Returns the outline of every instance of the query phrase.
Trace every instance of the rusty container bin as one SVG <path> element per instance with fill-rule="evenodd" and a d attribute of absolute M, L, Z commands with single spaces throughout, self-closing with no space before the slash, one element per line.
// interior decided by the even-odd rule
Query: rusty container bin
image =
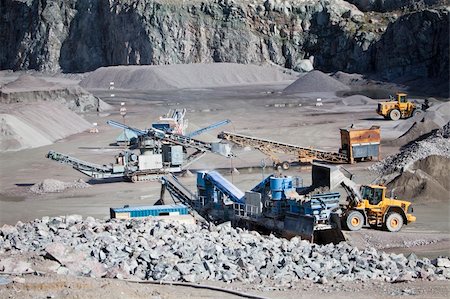
<path fill-rule="evenodd" d="M 354 163 L 355 161 L 372 160 L 375 156 L 379 161 L 380 157 L 380 143 L 381 139 L 380 134 L 380 126 L 373 126 L 368 129 L 362 129 L 350 128 L 340 129 L 341 137 L 341 147 L 340 152 L 347 155 L 349 163 Z"/>

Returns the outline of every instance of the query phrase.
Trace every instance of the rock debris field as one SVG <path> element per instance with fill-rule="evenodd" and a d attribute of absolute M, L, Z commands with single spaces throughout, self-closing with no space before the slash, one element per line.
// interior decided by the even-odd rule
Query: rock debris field
<path fill-rule="evenodd" d="M 81 179 L 73 182 L 63 182 L 58 180 L 52 179 L 46 179 L 41 182 L 37 183 L 30 187 L 30 191 L 34 193 L 41 194 L 47 193 L 62 192 L 66 190 L 67 189 L 81 189 L 90 187 L 92 186 L 82 180 Z"/>
<path fill-rule="evenodd" d="M 435 131 L 425 138 L 421 140 L 417 140 L 402 147 L 400 153 L 392 155 L 377 163 L 368 168 L 377 172 L 381 175 L 388 175 L 409 167 L 415 162 L 432 155 L 436 155 L 450 158 L 450 123 L 447 123 L 444 127 Z"/>
<path fill-rule="evenodd" d="M 337 245 L 332 244 L 321 246 L 296 238 L 288 240 L 233 228 L 229 225 L 211 226 L 204 224 L 192 225 L 156 220 L 97 220 L 91 217 L 83 218 L 77 214 L 64 217 L 44 218 L 27 223 L 18 222 L 15 226 L 4 225 L 0 230 L 0 271 L 7 273 L 33 272 L 33 265 L 23 258 L 29 254 L 38 254 L 51 261 L 47 271 L 67 275 L 140 280 L 197 282 L 204 280 L 251 283 L 257 283 L 259 288 L 274 285 L 281 287 L 288 287 L 300 280 L 309 280 L 317 283 L 378 280 L 390 282 L 407 281 L 416 279 L 437 280 L 450 279 L 450 260 L 446 257 L 430 260 L 426 258 L 420 259 L 413 254 L 406 257 L 402 254 L 389 254 L 372 249 L 359 250 L 343 242 Z"/>

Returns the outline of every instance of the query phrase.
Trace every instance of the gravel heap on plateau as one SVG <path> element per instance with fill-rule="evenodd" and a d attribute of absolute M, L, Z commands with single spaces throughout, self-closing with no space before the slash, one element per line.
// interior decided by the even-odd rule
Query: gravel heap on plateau
<path fill-rule="evenodd" d="M 403 170 L 408 168 L 415 162 L 432 155 L 436 155 L 450 158 L 450 121 L 442 128 L 431 133 L 427 138 L 410 143 L 403 147 L 401 149 L 400 153 L 389 156 L 383 160 L 371 166 L 370 169 L 379 173 L 380 175 L 385 176 L 396 173 L 403 172 Z"/>
<path fill-rule="evenodd" d="M 73 182 L 63 182 L 58 180 L 52 179 L 45 179 L 44 181 L 37 183 L 30 187 L 30 191 L 34 193 L 42 194 L 43 193 L 48 193 L 61 192 L 67 189 L 73 189 L 71 188 L 78 189 L 86 188 L 90 187 L 90 185 L 80 179 L 80 180 Z"/>
<path fill-rule="evenodd" d="M 110 105 L 93 95 L 79 86 L 75 85 L 71 86 L 49 82 L 42 78 L 36 77 L 29 75 L 21 75 L 14 81 L 8 83 L 0 88 L 0 103 L 3 104 L 24 103 L 25 104 L 46 102 L 51 103 L 58 103 L 63 105 L 74 112 L 103 111 L 113 109 Z"/>
<path fill-rule="evenodd" d="M 373 248 L 360 250 L 343 242 L 337 245 L 320 246 L 295 238 L 288 240 L 232 228 L 226 225 L 218 226 L 192 225 L 154 220 L 111 220 L 103 221 L 88 217 L 84 220 L 79 214 L 65 217 L 44 218 L 27 223 L 18 223 L 14 226 L 4 225 L 0 230 L 0 271 L 9 272 L 31 271 L 32 266 L 20 258 L 30 253 L 38 254 L 56 262 L 47 270 L 66 275 L 153 280 L 197 282 L 203 280 L 252 283 L 262 286 L 275 284 L 280 287 L 288 287 L 300 280 L 308 280 L 320 283 L 331 282 L 381 280 L 391 282 L 417 279 L 450 279 L 450 260 L 446 257 L 431 261 L 425 258 L 420 259 L 413 255 L 406 257 L 402 254 L 390 254 L 379 252 Z"/>

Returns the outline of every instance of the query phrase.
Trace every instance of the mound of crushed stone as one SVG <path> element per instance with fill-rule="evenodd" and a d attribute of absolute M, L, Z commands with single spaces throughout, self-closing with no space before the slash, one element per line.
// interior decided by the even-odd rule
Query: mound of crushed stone
<path fill-rule="evenodd" d="M 429 201 L 438 201 L 445 202 L 450 200 L 450 180 L 447 178 L 450 173 L 450 158 L 441 156 L 433 155 L 417 161 L 411 166 L 390 182 L 387 187 L 395 193 L 398 197 L 416 202 L 424 200 Z"/>
<path fill-rule="evenodd" d="M 18 76 L 17 79 L 2 86 L 2 91 L 6 92 L 17 91 L 27 91 L 42 90 L 57 89 L 61 87 L 56 84 L 48 81 L 44 79 L 25 74 Z"/>
<path fill-rule="evenodd" d="M 326 74 L 318 70 L 314 70 L 301 77 L 294 82 L 283 90 L 283 93 L 287 94 L 304 93 L 329 92 L 335 92 L 349 89 L 349 87 L 341 82 Z"/>
<path fill-rule="evenodd" d="M 64 138 L 70 135 L 82 132 L 91 128 L 91 124 L 81 117 L 61 104 L 55 103 L 41 102 L 43 103 L 18 104 L 2 105 L 0 108 L 0 151 L 15 151 L 29 148 L 33 148 L 51 144 L 57 140 Z"/>
<path fill-rule="evenodd" d="M 373 165 L 369 169 L 377 172 L 382 176 L 386 176 L 395 173 L 400 173 L 411 166 L 416 161 L 427 158 L 429 156 L 434 155 L 446 157 L 450 157 L 450 121 L 442 128 L 434 131 L 426 138 L 412 142 L 404 146 L 400 149 L 400 153 L 389 156 Z"/>
<path fill-rule="evenodd" d="M 342 99 L 342 103 L 347 106 L 352 106 L 365 105 L 369 104 L 376 105 L 377 103 L 377 101 L 363 95 L 351 95 L 353 96 L 346 97 Z"/>
<path fill-rule="evenodd" d="M 441 128 L 435 122 L 431 120 L 427 120 L 423 117 L 420 121 L 414 122 L 410 128 L 406 132 L 396 139 L 387 141 L 383 144 L 395 146 L 403 146 L 409 143 L 422 138 L 426 138 L 432 131 Z"/>
<path fill-rule="evenodd" d="M 66 86 L 60 84 L 49 82 L 44 79 L 28 75 L 21 75 L 15 80 L 3 86 L 0 90 L 0 103 L 4 104 L 19 103 L 49 102 L 54 103 L 59 103 L 64 105 L 71 110 L 76 112 L 99 111 L 104 111 L 112 109 L 111 106 L 100 99 L 94 96 L 79 86 L 74 85 Z"/>
<path fill-rule="evenodd" d="M 71 215 L 66 217 L 44 217 L 28 223 L 19 223 L 15 226 L 4 225 L 0 230 L 0 268 L 6 271 L 13 271 L 23 255 L 35 253 L 59 263 L 50 266 L 46 271 L 67 275 L 158 281 L 172 281 L 199 282 L 204 280 L 229 282 L 238 281 L 242 283 L 263 286 L 289 287 L 301 280 L 306 280 L 321 283 L 347 281 L 386 281 L 391 282 L 418 279 L 450 279 L 450 272 L 445 269 L 450 263 L 448 257 L 432 260 L 419 258 L 412 254 L 407 257 L 401 254 L 379 252 L 374 248 L 360 250 L 344 242 L 322 246 L 310 243 L 297 237 L 288 240 L 279 238 L 272 235 L 266 236 L 225 225 L 218 226 L 202 224 L 186 224 L 152 219 L 136 220 L 97 220 L 91 217 L 84 219 L 78 215 Z M 33 266 L 26 264 L 20 268 L 28 270 Z"/>
<path fill-rule="evenodd" d="M 395 127 L 395 130 L 406 132 L 400 136 L 396 139 L 385 142 L 386 145 L 403 146 L 415 140 L 426 138 L 432 131 L 440 128 L 444 126 L 450 121 L 450 102 L 445 103 L 435 103 L 425 112 L 421 114 L 411 118 L 405 120 Z"/>
<path fill-rule="evenodd" d="M 212 64 L 199 64 L 165 65 L 158 66 L 152 65 L 130 66 L 120 66 L 102 67 L 96 70 L 80 82 L 81 86 L 91 89 L 106 89 L 110 87 L 110 82 L 114 82 L 114 87 L 120 89 L 155 90 L 165 90 L 229 86 L 247 84 L 257 84 L 275 82 L 280 81 L 293 80 L 297 78 L 292 71 L 287 71 L 281 68 L 273 66 L 246 65 L 234 63 L 214 63 Z"/>
<path fill-rule="evenodd" d="M 81 189 L 90 187 L 91 185 L 81 180 L 81 179 L 74 182 L 63 182 L 58 180 L 52 179 L 45 179 L 44 181 L 37 183 L 30 187 L 30 191 L 38 194 L 51 193 L 62 192 L 68 189 Z"/>

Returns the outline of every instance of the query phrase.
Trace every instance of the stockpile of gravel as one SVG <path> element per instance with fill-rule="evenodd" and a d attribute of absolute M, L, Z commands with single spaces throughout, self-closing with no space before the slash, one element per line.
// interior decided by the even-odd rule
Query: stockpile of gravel
<path fill-rule="evenodd" d="M 395 130 L 402 132 L 404 132 L 401 136 L 396 139 L 385 142 L 386 145 L 391 145 L 402 146 L 407 144 L 412 141 L 425 138 L 432 130 L 438 129 L 446 125 L 450 120 L 450 102 L 444 103 L 438 103 L 434 102 L 430 108 L 425 112 L 421 114 L 411 118 L 405 120 L 395 127 Z"/>
<path fill-rule="evenodd" d="M 90 187 L 92 185 L 90 185 L 82 180 L 81 179 L 73 182 L 63 182 L 58 180 L 52 179 L 45 179 L 44 181 L 37 183 L 30 187 L 30 191 L 38 194 L 49 193 L 62 192 L 66 190 L 67 189 L 81 189 Z"/>
<path fill-rule="evenodd" d="M 351 95 L 353 96 L 346 97 L 342 99 L 342 103 L 347 106 L 367 105 L 374 105 L 374 108 L 377 104 L 377 101 L 363 95 Z"/>
<path fill-rule="evenodd" d="M 21 75 L 16 80 L 9 83 L 0 88 L 0 103 L 5 104 L 23 103 L 25 104 L 46 102 L 62 104 L 71 110 L 77 112 L 100 111 L 104 111 L 112 109 L 110 105 L 93 95 L 84 89 L 77 85 L 68 85 L 52 82 L 48 82 L 47 80 L 29 75 Z"/>
<path fill-rule="evenodd" d="M 4 105 L 0 105 L 0 151 L 15 151 L 29 148 L 33 148 L 51 144 L 55 141 L 66 137 L 70 135 L 82 132 L 92 127 L 92 125 L 82 117 L 60 104 L 48 102 L 42 102 L 38 103 L 25 103 Z"/>
<path fill-rule="evenodd" d="M 392 282 L 417 279 L 450 279 L 450 259 L 442 258 L 431 261 L 425 258 L 420 259 L 413 255 L 408 256 L 378 252 L 373 248 L 362 251 L 343 242 L 337 245 L 320 246 L 295 238 L 289 241 L 271 236 L 262 236 L 255 232 L 249 232 L 227 226 L 188 225 L 179 223 L 151 220 L 111 220 L 103 221 L 88 217 L 84 219 L 76 214 L 65 217 L 44 218 L 28 223 L 19 223 L 14 226 L 4 225 L 0 230 L 0 252 L 4 257 L 0 262 L 0 271 L 30 271 L 31 265 L 23 262 L 20 257 L 32 252 L 58 262 L 47 270 L 63 274 L 83 276 L 153 280 L 197 282 L 203 280 L 223 281 L 227 282 L 238 281 L 257 284 L 261 286 L 276 285 L 280 287 L 288 287 L 300 280 L 309 280 L 321 283 L 329 281 L 365 281 L 373 279 Z"/>
<path fill-rule="evenodd" d="M 448 202 L 450 199 L 450 181 L 448 178 L 450 171 L 450 158 L 441 156 L 432 155 L 417 161 L 411 166 L 391 181 L 387 186 L 389 189 L 394 191 L 396 195 L 402 198 L 410 200 L 415 202 L 424 200 L 428 201 Z"/>
<path fill-rule="evenodd" d="M 287 94 L 306 93 L 331 92 L 335 92 L 348 89 L 350 88 L 346 85 L 326 74 L 318 70 L 314 70 L 301 77 L 284 89 L 283 93 Z"/>
<path fill-rule="evenodd" d="M 409 168 L 413 163 L 419 160 L 424 159 L 432 155 L 436 155 L 450 158 L 450 121 L 443 128 L 436 130 L 424 139 L 412 142 L 401 148 L 401 151 L 397 154 L 389 156 L 381 161 L 371 166 L 370 169 L 379 173 L 380 175 L 385 176 L 396 173 L 401 173 L 405 169 Z"/>
<path fill-rule="evenodd" d="M 79 83 L 81 86 L 91 89 L 106 89 L 110 87 L 110 82 L 114 82 L 114 87 L 119 89 L 156 90 L 164 90 L 230 86 L 246 84 L 254 84 L 271 83 L 279 81 L 294 80 L 297 78 L 292 72 L 279 67 L 231 63 L 219 63 L 205 64 L 201 63 L 197 64 L 161 65 L 121 66 L 101 67 L 93 72 Z"/>

